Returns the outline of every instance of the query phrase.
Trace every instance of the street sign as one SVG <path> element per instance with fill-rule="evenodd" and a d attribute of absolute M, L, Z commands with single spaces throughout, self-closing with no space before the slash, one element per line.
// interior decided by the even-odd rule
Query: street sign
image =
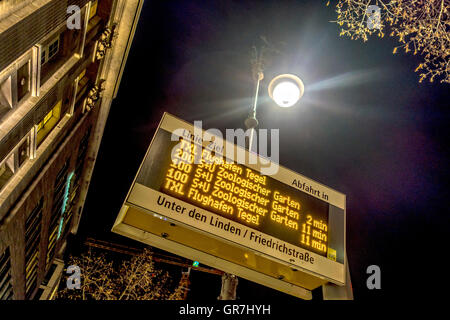
<path fill-rule="evenodd" d="M 345 195 L 281 166 L 271 175 L 262 174 L 264 167 L 274 164 L 267 159 L 260 157 L 217 135 L 205 135 L 204 131 L 165 112 L 112 230 L 118 233 L 199 262 L 305 299 L 311 299 L 310 291 L 327 282 L 339 285 L 345 285 Z M 234 155 L 243 153 L 245 161 L 227 158 L 231 149 Z"/>

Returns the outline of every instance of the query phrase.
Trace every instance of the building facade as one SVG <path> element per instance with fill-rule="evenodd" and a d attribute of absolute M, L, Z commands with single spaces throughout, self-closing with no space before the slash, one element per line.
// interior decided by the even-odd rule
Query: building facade
<path fill-rule="evenodd" d="M 68 235 L 77 231 L 96 158 L 111 103 L 115 97 L 142 6 L 144 0 L 0 0 L 0 299 L 50 299 L 54 293 L 63 267 L 62 259 Z"/>

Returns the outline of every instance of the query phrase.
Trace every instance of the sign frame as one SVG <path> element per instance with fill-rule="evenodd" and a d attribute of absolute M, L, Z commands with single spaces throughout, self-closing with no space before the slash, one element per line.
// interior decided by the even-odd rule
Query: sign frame
<path fill-rule="evenodd" d="M 310 290 L 263 273 L 211 254 L 183 244 L 124 223 L 128 210 L 132 208 L 147 212 L 147 214 L 156 213 L 154 216 L 164 217 L 168 222 L 180 225 L 184 228 L 200 232 L 199 229 L 173 218 L 166 214 L 161 214 L 154 210 L 136 204 L 136 199 L 132 199 L 137 186 L 142 187 L 136 181 L 148 155 L 159 130 L 164 130 L 171 133 L 176 129 L 183 128 L 192 131 L 195 126 L 166 112 L 165 112 L 157 128 L 127 195 L 119 214 L 113 226 L 112 231 L 187 258 L 198 261 L 224 271 L 304 299 L 312 299 Z M 346 196 L 339 192 L 282 166 L 279 164 L 279 171 L 270 177 L 292 187 L 291 181 L 294 176 L 317 190 L 326 190 L 328 196 L 326 200 L 297 188 L 298 191 L 309 194 L 343 210 L 343 227 L 344 263 L 337 263 L 342 266 L 338 277 L 330 277 L 314 271 L 298 264 L 293 264 L 288 261 L 284 261 L 263 252 L 253 252 L 256 254 L 275 263 L 285 265 L 299 270 L 307 275 L 320 279 L 324 283 L 331 282 L 340 286 L 345 285 L 345 271 L 347 266 L 346 251 Z M 241 152 L 245 152 L 248 158 L 249 151 L 220 137 L 215 136 L 215 141 L 221 141 L 225 147 L 239 148 Z M 242 165 L 260 173 L 261 160 L 254 164 L 246 163 Z M 217 215 L 212 212 L 179 199 L 174 198 L 179 202 L 189 206 L 198 208 L 202 211 Z M 225 243 L 230 240 L 203 230 L 212 238 L 218 238 Z M 247 250 L 255 250 L 246 246 L 242 246 Z M 160 192 L 170 199 L 170 195 Z M 303 250 L 315 254 L 311 251 L 298 247 Z M 260 159 L 268 160 L 258 155 Z M 235 246 L 241 244 L 231 243 Z M 267 233 L 261 232 L 263 234 L 269 236 Z"/>

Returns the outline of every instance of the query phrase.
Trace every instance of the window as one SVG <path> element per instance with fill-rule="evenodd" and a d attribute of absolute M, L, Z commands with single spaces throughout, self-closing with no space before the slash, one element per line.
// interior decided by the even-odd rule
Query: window
<path fill-rule="evenodd" d="M 80 46 L 82 31 L 78 29 L 68 29 L 66 25 L 64 24 L 52 35 L 47 39 L 40 43 L 41 57 L 40 56 L 41 65 L 40 72 L 41 86 L 49 80 L 70 58 L 76 54 L 80 54 Z"/>
<path fill-rule="evenodd" d="M 54 185 L 53 202 L 51 215 L 49 229 L 49 237 L 48 242 L 46 263 L 48 267 L 48 265 L 53 259 L 58 238 L 60 231 L 60 226 L 62 221 L 62 217 L 66 188 L 68 173 L 68 168 L 69 164 L 67 160 L 62 169 L 58 173 L 56 177 Z"/>
<path fill-rule="evenodd" d="M 59 49 L 59 36 L 54 42 L 49 45 L 48 52 L 48 60 L 50 60 L 58 53 Z"/>
<path fill-rule="evenodd" d="M 81 80 L 87 78 L 86 75 L 86 69 L 87 68 L 83 69 L 80 73 L 78 77 L 80 80 L 81 83 Z M 80 88 L 80 84 L 79 82 L 79 86 Z"/>
<path fill-rule="evenodd" d="M 94 27 L 98 26 L 101 20 L 101 19 L 97 13 L 98 11 L 98 0 L 94 0 L 96 1 L 91 1 L 91 5 L 89 15 L 88 22 L 87 33 L 89 33 Z"/>
<path fill-rule="evenodd" d="M 38 94 L 33 89 L 37 82 L 37 74 L 32 72 L 32 66 L 38 62 L 32 57 L 36 49 L 32 48 L 6 68 L 0 71 L 0 122 L 11 111 L 32 94 L 34 95 Z"/>
<path fill-rule="evenodd" d="M 0 190 L 3 188 L 25 162 L 30 156 L 30 135 L 27 135 L 0 164 Z"/>
<path fill-rule="evenodd" d="M 82 101 L 87 95 L 90 88 L 96 83 L 99 67 L 99 62 L 91 63 L 85 68 L 87 69 L 82 70 L 77 78 L 78 80 L 77 84 L 77 88 L 75 100 L 75 109 L 83 105 Z"/>
<path fill-rule="evenodd" d="M 11 273 L 10 262 L 10 257 L 9 248 L 7 248 L 5 252 L 1 253 L 0 254 L 0 300 L 11 300 L 13 297 L 13 290 L 11 280 L 11 276 L 10 271 Z"/>
<path fill-rule="evenodd" d="M 89 80 L 89 79 L 86 75 L 86 69 L 84 69 L 80 74 L 78 77 L 79 80 L 78 81 L 77 92 L 81 92 L 85 87 L 87 84 Z"/>
<path fill-rule="evenodd" d="M 0 189 L 3 188 L 14 174 L 15 172 L 15 168 L 14 153 L 10 155 L 6 158 L 6 159 L 0 166 Z"/>
<path fill-rule="evenodd" d="M 73 82 L 72 83 L 68 83 L 65 87 L 63 93 L 63 99 L 62 110 L 63 110 L 70 115 L 73 115 L 73 106 L 75 102 L 74 99 L 76 98 L 74 97 L 75 91 L 75 86 Z"/>
<path fill-rule="evenodd" d="M 64 195 L 63 203 L 61 212 L 62 216 L 57 238 L 64 238 L 67 234 L 71 225 L 74 210 L 75 206 L 76 196 L 78 195 L 79 185 L 74 185 L 74 174 L 73 172 L 68 176 L 65 188 Z"/>
<path fill-rule="evenodd" d="M 62 100 L 60 100 L 44 117 L 41 122 L 38 123 L 36 128 L 37 132 L 36 141 L 36 145 L 39 146 L 42 142 L 48 135 L 56 125 L 60 119 L 61 111 Z"/>
<path fill-rule="evenodd" d="M 0 80 L 0 119 L 13 108 L 12 91 L 12 77 L 10 74 L 6 79 Z"/>
<path fill-rule="evenodd" d="M 89 127 L 89 128 L 84 135 L 80 142 L 80 144 L 78 148 L 78 153 L 75 166 L 75 174 L 74 185 L 78 185 L 81 183 L 80 178 L 81 180 L 85 159 L 87 154 L 88 148 L 89 139 L 91 131 L 91 127 Z"/>
<path fill-rule="evenodd" d="M 41 66 L 45 64 L 47 60 L 46 51 L 44 51 L 45 49 L 43 48 L 41 52 Z"/>
<path fill-rule="evenodd" d="M 25 226 L 26 230 L 25 239 L 25 252 L 26 264 L 25 268 L 26 280 L 26 298 L 29 299 L 33 293 L 37 285 L 37 277 L 38 271 L 40 235 L 41 229 L 42 205 L 42 197 L 39 203 L 35 207 L 26 220 Z"/>
<path fill-rule="evenodd" d="M 91 6 L 89 14 L 89 20 L 91 20 L 95 15 L 96 17 L 98 6 L 98 0 L 93 0 L 95 1 L 91 1 Z"/>
<path fill-rule="evenodd" d="M 58 35 L 53 39 L 52 39 L 48 45 L 42 47 L 41 52 L 41 65 L 43 65 L 48 62 L 52 60 L 57 54 L 59 52 L 60 46 L 60 35 Z"/>
<path fill-rule="evenodd" d="M 31 88 L 30 75 L 30 61 L 27 61 L 24 65 L 19 68 L 17 72 L 17 84 L 18 100 L 19 102 L 29 93 Z"/>
<path fill-rule="evenodd" d="M 52 74 L 56 72 L 57 70 L 65 61 L 63 53 L 63 41 L 60 39 L 62 36 L 60 32 L 52 38 L 47 42 L 41 46 L 41 56 L 40 60 L 41 64 L 40 74 L 41 82 L 41 86 L 50 78 Z"/>
<path fill-rule="evenodd" d="M 88 86 L 89 81 L 89 77 L 86 74 L 86 69 L 84 69 L 80 74 L 78 77 L 78 81 L 77 88 L 76 102 L 78 102 L 81 97 L 85 94 Z"/>
<path fill-rule="evenodd" d="M 26 140 L 19 145 L 17 155 L 18 153 L 18 166 L 21 167 L 24 162 L 30 157 L 30 140 L 28 137 Z"/>
<path fill-rule="evenodd" d="M 76 163 L 76 168 L 75 170 L 76 180 L 78 184 L 78 179 L 82 177 L 81 176 L 84 164 L 84 160 L 85 160 L 88 148 L 89 139 L 91 130 L 91 126 L 84 135 L 80 142 L 80 144 L 78 148 L 78 153 Z"/>
<path fill-rule="evenodd" d="M 56 243 L 57 239 L 58 223 L 57 223 L 52 226 L 52 229 L 50 229 L 51 233 L 49 237 L 49 239 L 47 251 L 47 256 L 46 261 L 47 265 L 52 261 L 54 256 L 55 252 Z"/>

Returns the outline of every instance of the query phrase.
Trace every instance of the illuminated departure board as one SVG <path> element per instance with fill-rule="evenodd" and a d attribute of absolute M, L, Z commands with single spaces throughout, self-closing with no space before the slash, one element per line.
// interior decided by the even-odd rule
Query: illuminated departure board
<path fill-rule="evenodd" d="M 274 164 L 216 135 L 211 141 L 202 140 L 204 131 L 166 113 L 154 136 L 112 231 L 202 262 L 198 255 L 203 255 L 203 262 L 267 285 L 269 283 L 275 288 L 300 296 L 305 293 L 291 293 L 299 287 L 290 287 L 276 281 L 262 278 L 261 273 L 276 279 L 284 279 L 291 284 L 313 289 L 328 280 L 340 285 L 345 283 L 345 195 L 281 166 L 272 174 L 265 174 L 264 166 Z M 240 149 L 245 153 L 244 161 L 240 157 L 230 158 L 227 151 Z M 249 161 L 251 154 L 257 159 L 256 164 Z M 306 272 L 292 274 L 293 270 Z"/>
<path fill-rule="evenodd" d="M 267 176 L 259 173 L 243 165 L 234 163 L 228 163 L 224 157 L 215 155 L 211 150 L 187 140 L 183 139 L 175 143 L 168 142 L 169 150 L 173 150 L 173 160 L 167 153 L 161 164 L 161 169 L 165 174 L 159 190 L 225 217 L 290 243 L 307 249 L 324 256 L 327 256 L 328 220 L 328 205 L 323 202 Z M 194 159 L 200 159 L 199 164 L 194 164 Z"/>

